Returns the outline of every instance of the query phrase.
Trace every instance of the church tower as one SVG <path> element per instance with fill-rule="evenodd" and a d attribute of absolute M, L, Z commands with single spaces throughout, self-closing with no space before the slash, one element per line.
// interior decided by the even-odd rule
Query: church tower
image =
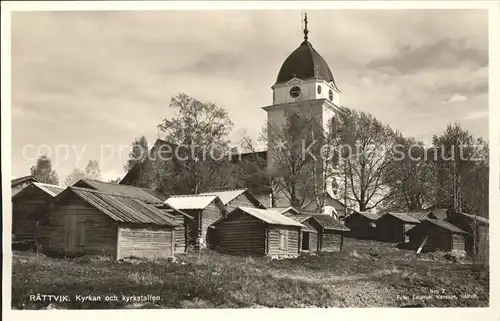
<path fill-rule="evenodd" d="M 271 153 L 271 144 L 277 143 L 270 134 L 273 129 L 286 126 L 291 113 L 313 115 L 320 125 L 320 129 L 324 133 L 329 129 L 329 125 L 339 106 L 340 91 L 337 87 L 331 71 L 328 65 L 321 55 L 314 49 L 308 38 L 309 33 L 307 15 L 305 13 L 304 24 L 304 38 L 300 46 L 287 57 L 280 69 L 275 83 L 272 87 L 273 95 L 272 105 L 262 107 L 267 113 L 268 141 L 270 146 L 267 158 L 267 168 L 272 171 L 277 161 L 276 156 Z"/>

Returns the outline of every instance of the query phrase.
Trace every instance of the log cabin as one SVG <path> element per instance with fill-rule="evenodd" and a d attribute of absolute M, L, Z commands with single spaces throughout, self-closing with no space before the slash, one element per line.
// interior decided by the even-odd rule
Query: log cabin
<path fill-rule="evenodd" d="M 353 210 L 351 214 L 344 219 L 344 223 L 350 230 L 347 235 L 353 237 L 361 239 L 375 239 L 377 236 L 376 221 L 381 216 L 375 213 L 361 211 L 357 211 Z"/>
<path fill-rule="evenodd" d="M 464 213 L 459 211 L 451 210 L 448 213 L 447 221 L 468 233 L 465 237 L 465 247 L 469 256 L 474 257 L 475 260 L 482 262 L 488 262 L 489 258 L 489 221 L 487 218 L 472 214 Z"/>
<path fill-rule="evenodd" d="M 227 212 L 230 212 L 240 206 L 247 207 L 251 207 L 263 209 L 267 208 L 247 189 L 234 189 L 232 190 L 223 190 L 201 193 L 198 195 L 214 195 L 218 196 L 226 208 Z"/>
<path fill-rule="evenodd" d="M 290 215 L 284 215 L 305 226 L 300 230 L 299 241 L 300 248 L 299 249 L 301 252 L 312 253 L 320 251 L 320 246 L 318 236 L 319 233 L 318 228 L 310 221 L 312 220 L 311 215 L 303 214 L 294 214 Z"/>
<path fill-rule="evenodd" d="M 56 185 L 46 184 L 38 182 L 33 182 L 21 190 L 15 195 L 12 198 L 12 230 L 13 244 L 19 242 L 27 242 L 31 244 L 34 240 L 35 226 L 35 221 L 28 216 L 39 207 L 47 203 L 64 190 L 64 188 Z"/>
<path fill-rule="evenodd" d="M 17 178 L 11 180 L 11 196 L 15 195 L 30 184 L 33 183 L 37 182 L 38 183 L 42 183 L 38 179 L 31 175 L 27 175 L 29 176 L 25 176 Z"/>
<path fill-rule="evenodd" d="M 446 221 L 428 218 L 423 221 L 405 233 L 409 236 L 409 246 L 418 252 L 422 251 L 424 252 L 439 251 L 448 252 L 452 251 L 457 252 L 465 252 L 465 237 L 468 233 Z"/>
<path fill-rule="evenodd" d="M 350 232 L 350 229 L 340 222 L 331 216 L 327 214 L 315 214 L 311 216 L 311 224 L 317 228 L 318 232 L 318 245 L 319 251 L 329 252 L 336 251 L 340 251 L 343 249 L 345 237 L 346 233 Z"/>
<path fill-rule="evenodd" d="M 343 247 L 345 236 L 344 238 L 345 233 L 351 231 L 339 221 L 329 214 L 322 214 L 302 212 L 301 214 L 296 214 L 293 212 L 285 212 L 285 216 L 289 217 L 306 226 L 306 228 L 301 229 L 301 233 L 300 237 L 301 243 L 301 251 L 308 252 L 318 252 L 323 251 L 327 252 L 334 251 L 341 251 Z"/>
<path fill-rule="evenodd" d="M 191 234 L 191 229 L 194 218 L 186 213 L 180 210 L 166 204 L 163 204 L 155 207 L 172 216 L 177 224 L 178 224 L 175 228 L 175 242 L 174 253 L 183 253 L 187 252 L 188 248 L 189 237 Z"/>
<path fill-rule="evenodd" d="M 36 241 L 46 254 L 83 255 L 105 255 L 120 259 L 128 257 L 142 257 L 146 258 L 173 257 L 175 250 L 175 229 L 178 224 L 171 215 L 137 198 L 71 186 L 55 197 L 44 210 L 37 211 L 38 225 L 36 235 Z"/>
<path fill-rule="evenodd" d="M 397 242 L 397 243 L 409 241 L 405 233 L 415 226 L 420 223 L 420 221 L 404 213 L 386 212 L 380 218 L 376 220 L 377 228 L 378 240 L 386 242 Z"/>
<path fill-rule="evenodd" d="M 206 234 L 210 225 L 222 217 L 227 214 L 226 208 L 218 196 L 214 195 L 171 195 L 164 203 L 173 208 L 179 209 L 193 218 L 188 228 L 190 232 L 187 239 L 187 246 L 190 247 L 201 247 L 199 248 L 211 247 L 210 235 Z"/>
<path fill-rule="evenodd" d="M 277 257 L 295 257 L 299 255 L 300 251 L 300 246 L 299 241 L 301 228 L 305 228 L 305 226 L 275 211 L 260 209 L 243 207 L 239 207 L 224 217 L 213 223 L 210 228 L 213 232 L 214 238 L 214 248 L 219 252 L 237 255 L 263 255 Z"/>

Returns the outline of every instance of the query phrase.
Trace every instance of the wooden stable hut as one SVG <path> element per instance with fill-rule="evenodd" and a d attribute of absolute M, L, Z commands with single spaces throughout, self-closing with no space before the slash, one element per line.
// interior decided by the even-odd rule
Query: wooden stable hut
<path fill-rule="evenodd" d="M 403 242 L 407 241 L 407 237 L 405 233 L 415 226 L 420 223 L 420 221 L 410 216 L 403 213 L 385 212 L 376 222 L 377 227 L 378 240 L 388 242 Z"/>
<path fill-rule="evenodd" d="M 171 215 L 140 199 L 124 195 L 108 193 L 86 188 L 69 187 L 51 201 L 45 209 L 37 211 L 35 216 L 38 220 L 38 229 L 36 235 L 36 241 L 46 253 L 53 253 L 69 255 L 108 255 L 118 259 L 129 257 L 144 257 L 148 258 L 163 257 L 173 257 L 175 250 L 175 228 L 178 224 Z"/>
<path fill-rule="evenodd" d="M 425 252 L 436 251 L 451 252 L 449 251 L 465 252 L 465 237 L 468 233 L 446 221 L 428 218 L 423 221 L 405 233 L 409 236 L 409 246 L 418 252 L 424 251 Z"/>
<path fill-rule="evenodd" d="M 299 241 L 301 228 L 305 228 L 305 226 L 275 211 L 244 207 L 239 207 L 212 224 L 214 239 L 214 248 L 220 252 L 238 255 L 263 255 L 283 257 L 295 257 L 299 255 L 300 249 Z"/>
<path fill-rule="evenodd" d="M 175 242 L 174 253 L 183 253 L 187 252 L 188 248 L 188 244 L 191 233 L 192 222 L 194 221 L 194 218 L 183 211 L 180 210 L 166 204 L 155 206 L 162 211 L 173 217 L 177 225 L 175 228 Z"/>
<path fill-rule="evenodd" d="M 465 247 L 468 254 L 481 262 L 488 262 L 489 258 L 489 221 L 487 218 L 472 214 L 451 210 L 449 210 L 447 221 L 468 233 L 465 237 Z"/>
<path fill-rule="evenodd" d="M 377 235 L 377 220 L 381 216 L 375 213 L 360 211 L 352 211 L 352 213 L 344 219 L 344 223 L 350 230 L 347 235 L 349 236 L 361 239 L 376 239 Z"/>
<path fill-rule="evenodd" d="M 193 218 L 188 227 L 189 233 L 187 239 L 187 246 L 206 247 L 211 247 L 210 235 L 208 235 L 208 227 L 227 213 L 226 208 L 218 196 L 214 195 L 171 195 L 165 202 L 165 204 L 173 208 L 179 209 Z"/>
<path fill-rule="evenodd" d="M 317 228 L 312 221 L 311 215 L 303 214 L 297 214 L 293 215 L 284 215 L 305 226 L 300 230 L 299 240 L 300 250 L 302 252 L 307 252 L 311 253 L 315 252 L 320 251 L 319 241 L 318 236 L 319 232 Z"/>
<path fill-rule="evenodd" d="M 341 251 L 343 248 L 346 233 L 350 233 L 350 229 L 340 222 L 333 217 L 327 214 L 315 214 L 311 216 L 311 224 L 315 226 L 318 231 L 318 245 L 319 251 L 331 252 L 334 251 Z"/>
<path fill-rule="evenodd" d="M 37 222 L 28 216 L 41 206 L 47 203 L 64 190 L 64 187 L 36 182 L 34 182 L 25 187 L 12 197 L 12 230 L 13 244 L 19 242 L 33 242 L 35 234 L 35 224 Z"/>

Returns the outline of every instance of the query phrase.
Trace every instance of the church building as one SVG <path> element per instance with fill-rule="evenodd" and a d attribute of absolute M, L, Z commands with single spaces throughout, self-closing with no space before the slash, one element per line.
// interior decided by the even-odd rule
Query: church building
<path fill-rule="evenodd" d="M 316 139 L 320 142 L 328 133 L 332 119 L 339 112 L 340 92 L 336 84 L 331 70 L 324 58 L 315 50 L 308 38 L 307 14 L 304 19 L 303 42 L 287 57 L 279 70 L 276 81 L 272 87 L 272 104 L 261 108 L 267 113 L 268 152 L 259 152 L 259 157 L 263 156 L 267 161 L 267 170 L 276 175 L 280 176 L 279 146 L 272 145 L 280 142 L 279 137 L 273 137 L 290 124 L 290 119 L 299 118 L 308 118 L 314 122 L 314 134 L 309 139 Z M 332 175 L 326 175 L 332 171 L 324 160 L 320 159 L 307 171 L 302 170 L 307 175 L 314 175 L 316 192 L 309 195 L 307 200 L 301 202 L 301 209 L 313 212 L 322 212 L 333 214 L 339 218 L 344 216 L 344 204 L 335 198 L 333 186 L 334 180 Z M 263 204 L 269 207 L 290 206 L 290 197 L 286 197 L 283 190 L 273 186 L 272 193 L 258 193 L 252 191 Z M 119 183 L 154 188 L 154 186 L 143 186 L 144 176 L 153 176 L 147 171 L 154 171 L 155 164 L 148 164 L 144 166 L 137 166 L 129 171 Z M 158 146 L 164 144 L 173 145 L 158 138 L 150 152 L 162 149 Z M 318 195 L 323 197 L 322 205 L 318 206 Z M 297 136 L 297 143 L 305 139 Z"/>
<path fill-rule="evenodd" d="M 328 137 L 332 120 L 339 111 L 340 91 L 337 86 L 330 68 L 325 60 L 314 48 L 308 38 L 307 15 L 305 15 L 304 24 L 304 38 L 300 46 L 289 55 L 281 66 L 275 83 L 272 87 L 273 95 L 272 105 L 263 107 L 267 114 L 268 149 L 267 154 L 267 168 L 273 176 L 280 177 L 280 173 L 287 175 L 299 175 L 303 181 L 311 180 L 303 175 L 311 175 L 314 182 L 314 193 L 304 200 L 300 200 L 302 209 L 317 211 L 325 211 L 325 207 L 331 206 L 330 211 L 337 212 L 336 209 L 344 211 L 344 205 L 334 199 L 334 171 L 328 158 L 330 155 L 320 154 L 321 143 L 328 144 Z M 290 166 L 292 156 L 284 155 L 280 148 L 279 144 L 287 144 L 286 152 L 304 150 L 308 146 L 313 146 L 317 160 L 308 173 L 304 170 L 300 173 L 293 173 L 294 168 Z M 275 203 L 279 206 L 287 206 L 289 201 L 280 191 L 275 191 Z M 308 135 L 305 123 L 293 128 L 294 118 L 308 121 L 315 133 Z M 306 154 L 294 155 L 297 166 L 304 165 Z M 318 205 L 318 197 L 325 199 Z M 283 158 L 288 158 L 284 163 Z"/>

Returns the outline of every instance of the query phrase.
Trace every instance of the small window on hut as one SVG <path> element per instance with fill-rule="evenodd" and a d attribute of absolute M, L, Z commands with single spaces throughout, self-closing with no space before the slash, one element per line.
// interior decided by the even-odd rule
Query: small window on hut
<path fill-rule="evenodd" d="M 280 230 L 280 249 L 283 250 L 287 250 L 288 248 L 288 230 Z"/>
<path fill-rule="evenodd" d="M 370 222 L 370 227 L 375 228 L 376 228 L 376 223 L 374 222 Z"/>

